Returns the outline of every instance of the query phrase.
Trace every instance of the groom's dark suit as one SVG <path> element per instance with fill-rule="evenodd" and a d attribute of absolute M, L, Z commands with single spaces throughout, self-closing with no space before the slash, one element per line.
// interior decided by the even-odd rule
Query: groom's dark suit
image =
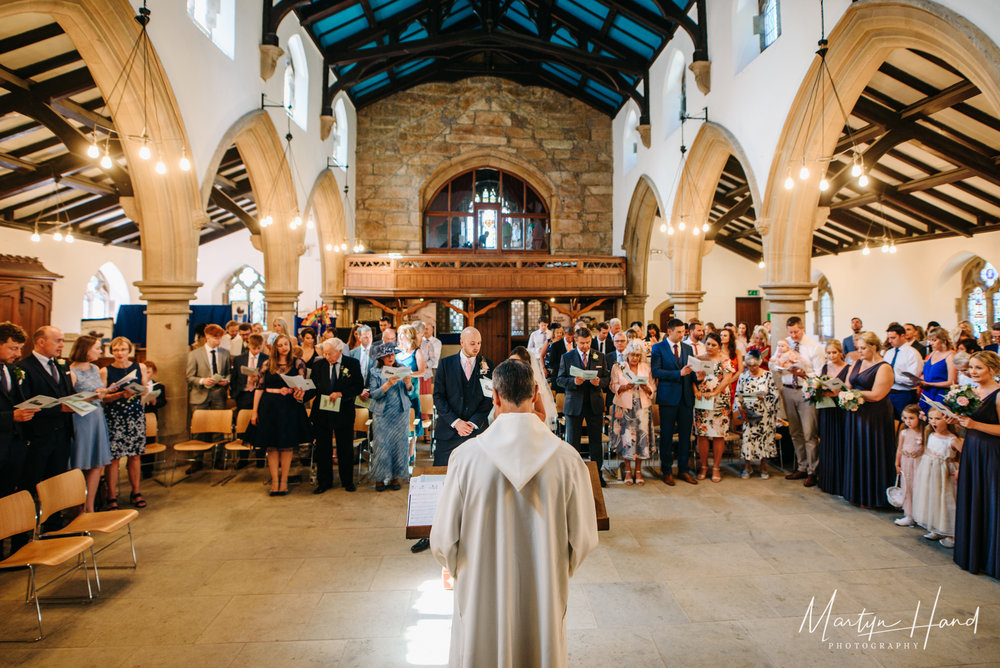
<path fill-rule="evenodd" d="M 566 421 L 566 434 L 565 439 L 579 451 L 584 420 L 586 420 L 590 457 L 597 465 L 600 471 L 603 461 L 602 431 L 605 401 L 603 392 L 608 389 L 610 378 L 607 356 L 592 349 L 585 353 L 587 362 L 585 366 L 578 348 L 564 354 L 561 359 L 557 381 L 565 392 L 565 401 L 563 411 Z M 593 385 L 589 380 L 577 386 L 570 370 L 574 367 L 598 372 L 598 386 Z"/>
<path fill-rule="evenodd" d="M 473 360 L 471 376 L 467 380 L 463 366 L 462 352 L 441 359 L 435 377 L 433 395 L 434 405 L 438 414 L 435 430 L 435 441 L 434 466 L 446 466 L 452 451 L 467 439 L 477 436 L 486 428 L 489 414 L 492 408 L 492 398 L 485 396 L 480 381 L 481 377 L 491 377 L 493 365 L 480 354 Z M 458 419 L 475 423 L 477 427 L 469 436 L 461 437 L 452 425 Z M 482 373 L 485 365 L 486 373 Z"/>
<path fill-rule="evenodd" d="M 673 437 L 675 430 L 678 436 L 677 455 L 678 475 L 689 473 L 689 460 L 691 432 L 693 423 L 695 374 L 691 373 L 682 376 L 681 371 L 688 362 L 688 358 L 694 354 L 690 346 L 682 342 L 675 344 L 666 339 L 652 346 L 650 358 L 652 377 L 658 380 L 656 402 L 659 406 L 661 427 L 660 440 L 661 470 L 664 476 L 672 475 L 674 454 Z M 675 345 L 679 354 L 675 355 Z"/>

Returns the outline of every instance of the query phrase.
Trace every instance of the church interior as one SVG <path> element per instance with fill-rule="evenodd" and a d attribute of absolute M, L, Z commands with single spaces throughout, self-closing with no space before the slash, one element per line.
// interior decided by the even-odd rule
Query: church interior
<path fill-rule="evenodd" d="M 91 601 L 79 572 L 62 579 L 40 598 L 45 634 L 37 643 L 35 605 L 25 602 L 24 572 L 0 572 L 0 666 L 290 665 L 447 666 L 453 600 L 429 551 L 412 555 L 406 535 L 407 490 L 380 494 L 362 477 L 356 493 L 311 494 L 309 449 L 295 460 L 288 498 L 269 499 L 266 467 L 181 473 L 171 447 L 192 434 L 187 365 L 197 326 L 231 321 L 328 329 L 353 348 L 359 325 L 431 323 L 446 355 L 458 353 L 463 328 L 479 329 L 483 355 L 497 364 L 529 341 L 539 322 L 636 322 L 665 330 L 671 320 L 767 325 L 776 342 L 794 316 L 819 343 L 851 336 L 854 317 L 883 339 L 889 323 L 968 323 L 977 337 L 1000 320 L 1000 194 L 1000 11 L 989 0 L 0 0 L 0 317 L 31 333 L 46 324 L 63 331 L 68 352 L 77 336 L 92 335 L 106 343 L 101 364 L 111 362 L 111 337 L 127 336 L 137 362 L 154 361 L 165 399 L 152 440 L 164 446 L 133 527 L 136 567 L 124 540 L 98 555 L 101 590 Z M 717 484 L 665 486 L 653 454 L 644 485 L 623 484 L 613 452 L 605 456 L 607 529 L 571 583 L 566 623 L 570 665 L 922 666 L 995 665 L 1000 647 L 1000 583 L 957 567 L 949 549 L 893 522 L 897 514 L 864 508 L 783 478 L 795 469 L 793 448 L 780 446 L 771 479 L 742 479 L 738 442 Z M 430 445 L 416 438 L 415 464 L 430 465 Z M 868 631 L 877 620 L 906 627 Z"/>

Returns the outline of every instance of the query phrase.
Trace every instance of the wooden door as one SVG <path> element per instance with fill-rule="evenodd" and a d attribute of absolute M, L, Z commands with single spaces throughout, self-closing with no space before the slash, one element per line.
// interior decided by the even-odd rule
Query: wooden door
<path fill-rule="evenodd" d="M 661 333 L 665 333 L 667 329 L 667 324 L 674 316 L 674 310 L 672 306 L 668 306 L 660 313 L 659 320 L 659 325 Z"/>
<path fill-rule="evenodd" d="M 510 319 L 509 302 L 505 301 L 475 319 L 475 326 L 482 334 L 482 345 L 481 354 L 488 358 L 494 365 L 498 364 L 508 357 L 511 349 L 510 336 Z"/>
<path fill-rule="evenodd" d="M 737 297 L 735 300 L 735 307 L 736 323 L 742 322 L 746 322 L 748 327 L 747 335 L 748 339 L 756 326 L 760 325 L 762 321 L 762 297 Z"/>

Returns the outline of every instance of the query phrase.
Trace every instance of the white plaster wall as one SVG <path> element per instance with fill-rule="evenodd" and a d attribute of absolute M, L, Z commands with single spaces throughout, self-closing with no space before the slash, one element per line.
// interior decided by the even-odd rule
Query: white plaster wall
<path fill-rule="evenodd" d="M 244 229 L 203 245 L 200 249 L 197 268 L 197 280 L 202 283 L 196 294 L 195 303 L 200 305 L 221 304 L 226 303 L 225 294 L 228 282 L 234 272 L 245 265 L 249 265 L 262 274 L 264 270 L 263 254 L 252 246 L 249 231 Z"/>
<path fill-rule="evenodd" d="M 46 269 L 64 277 L 54 284 L 53 293 L 52 324 L 69 333 L 79 333 L 84 297 L 88 281 L 106 262 L 112 262 L 121 272 L 128 282 L 129 303 L 139 303 L 138 291 L 132 283 L 141 276 L 141 253 L 136 250 L 81 241 L 70 244 L 55 241 L 46 234 L 39 243 L 30 241 L 30 233 L 5 228 L 0 231 L 0 246 L 5 254 L 38 257 Z"/>

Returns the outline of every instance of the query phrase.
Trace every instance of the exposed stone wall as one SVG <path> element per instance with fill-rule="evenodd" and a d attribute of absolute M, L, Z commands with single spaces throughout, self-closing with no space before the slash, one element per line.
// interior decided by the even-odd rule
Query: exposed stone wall
<path fill-rule="evenodd" d="M 486 152 L 499 158 L 526 165 L 540 173 L 548 183 L 533 183 L 542 195 L 550 188 L 551 242 L 554 253 L 612 254 L 612 119 L 575 100 L 548 89 L 529 87 L 490 77 L 478 77 L 454 83 L 423 84 L 359 110 L 357 118 L 357 229 L 359 238 L 374 252 L 420 253 L 422 248 L 422 189 L 444 163 L 462 164 L 461 155 Z M 531 182 L 535 181 L 528 172 L 519 174 Z"/>

